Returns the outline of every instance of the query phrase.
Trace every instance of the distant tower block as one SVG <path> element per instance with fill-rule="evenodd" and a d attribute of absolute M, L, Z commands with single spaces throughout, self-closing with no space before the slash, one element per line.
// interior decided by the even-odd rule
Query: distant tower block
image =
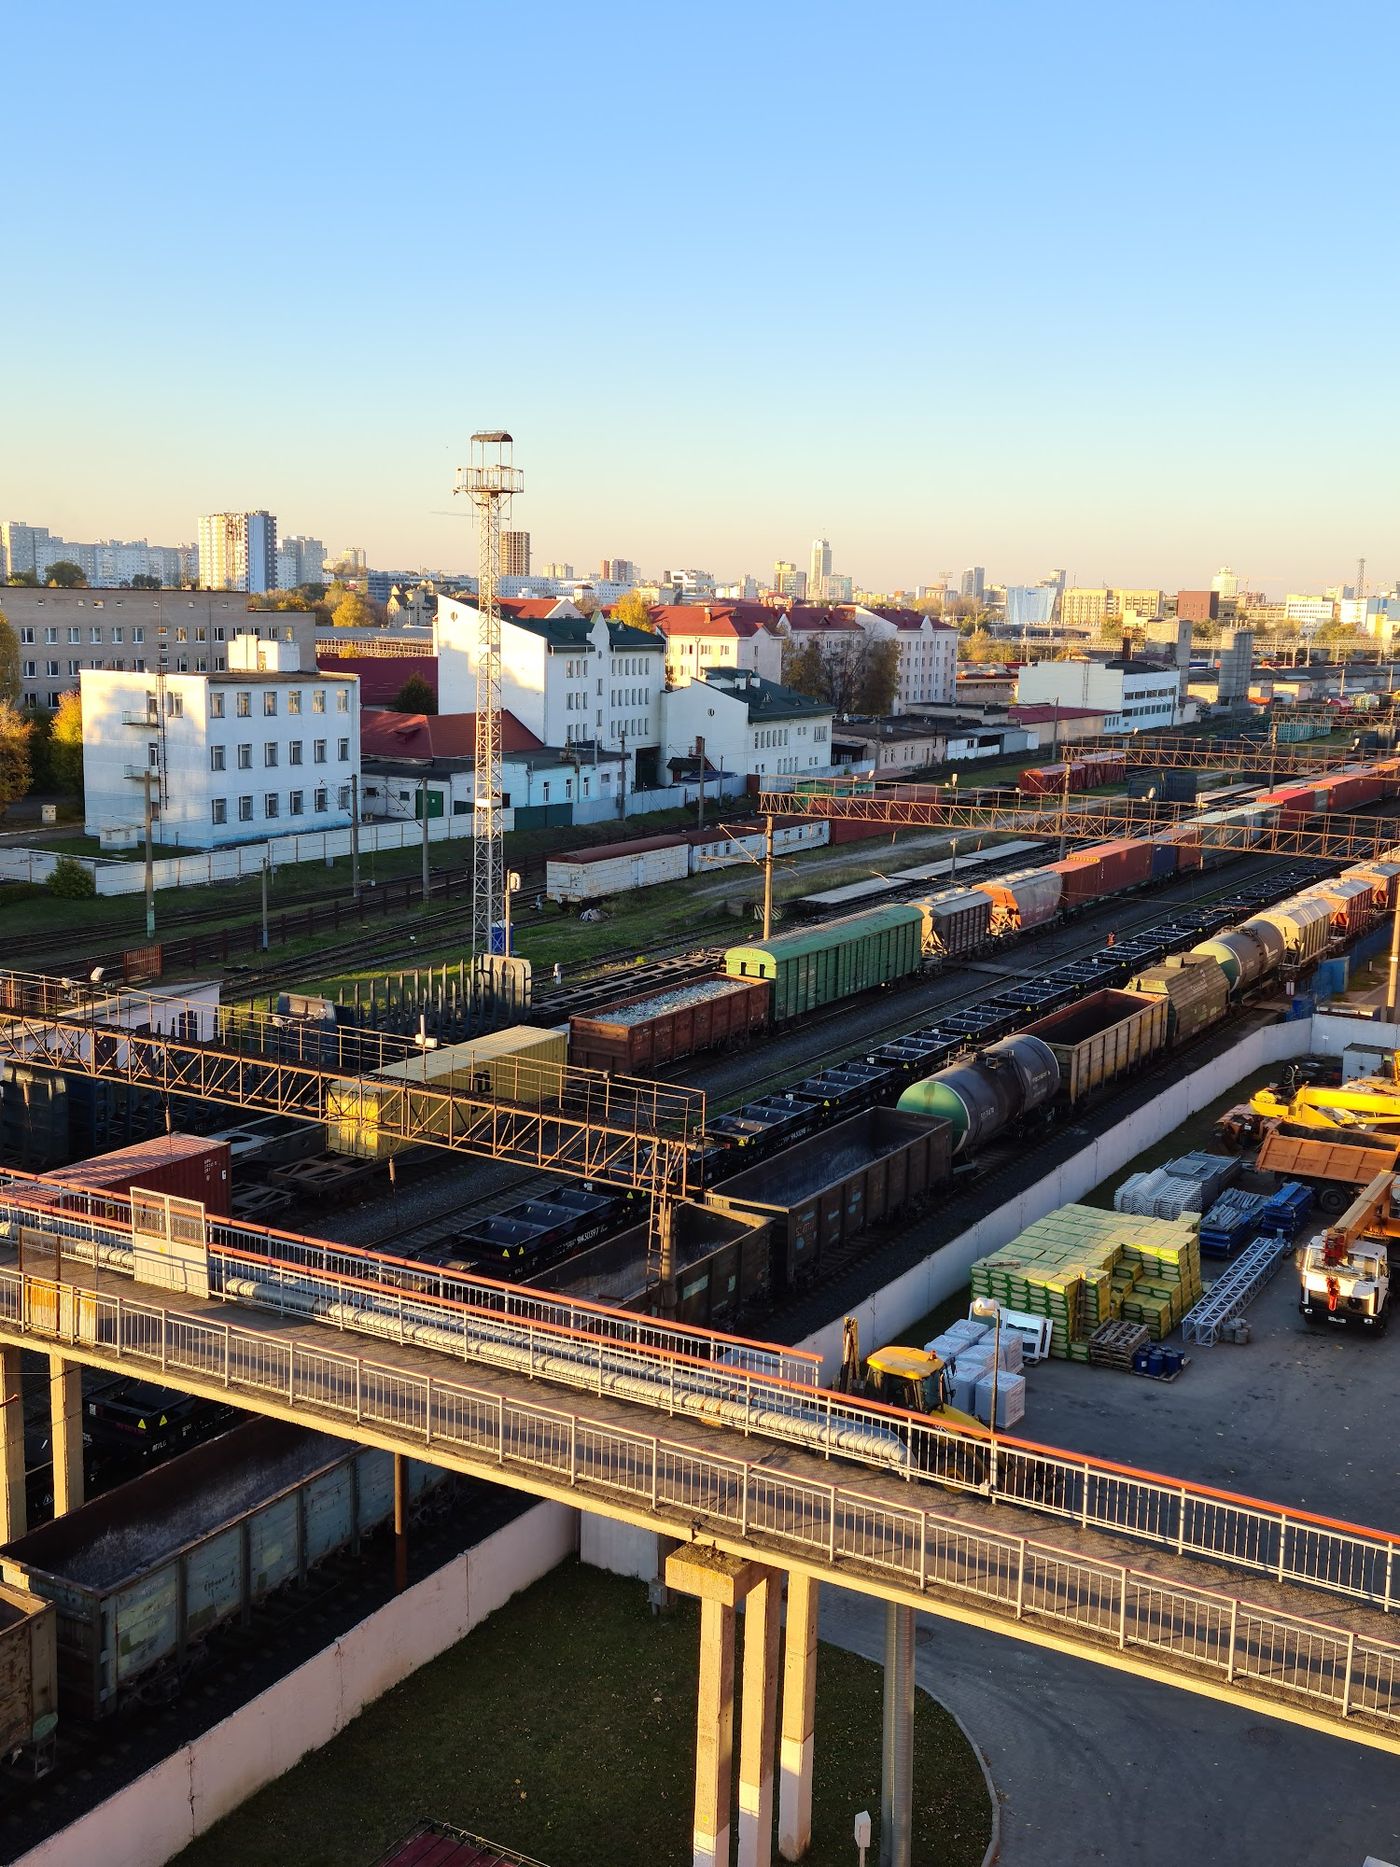
<path fill-rule="evenodd" d="M 479 525 L 478 574 L 479 645 L 476 688 L 476 752 L 474 770 L 472 955 L 474 963 L 486 960 L 493 951 L 496 927 L 504 925 L 504 879 L 501 792 L 501 674 L 502 630 L 499 596 L 503 520 L 514 494 L 523 489 L 523 474 L 513 467 L 513 440 L 505 430 L 473 434 L 471 465 L 460 470 L 457 492 L 465 492 L 477 509 Z"/>

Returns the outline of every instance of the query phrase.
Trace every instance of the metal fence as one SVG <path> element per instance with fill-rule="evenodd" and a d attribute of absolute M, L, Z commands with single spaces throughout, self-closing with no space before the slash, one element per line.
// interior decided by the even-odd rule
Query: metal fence
<path fill-rule="evenodd" d="M 831 1480 L 668 1439 L 489 1390 L 126 1298 L 7 1270 L 0 1272 L 0 1321 L 30 1337 L 95 1349 L 178 1382 L 182 1373 L 255 1403 L 259 1398 L 384 1433 L 431 1460 L 435 1451 L 579 1494 L 580 1503 L 625 1505 L 661 1520 L 736 1539 L 780 1564 L 798 1559 L 870 1593 L 892 1588 L 975 1607 L 1013 1628 L 1051 1629 L 1086 1653 L 1129 1651 L 1167 1677 L 1208 1679 L 1391 1741 L 1400 1738 L 1400 1644 L 1005 1531 L 862 1490 L 839 1473 Z"/>

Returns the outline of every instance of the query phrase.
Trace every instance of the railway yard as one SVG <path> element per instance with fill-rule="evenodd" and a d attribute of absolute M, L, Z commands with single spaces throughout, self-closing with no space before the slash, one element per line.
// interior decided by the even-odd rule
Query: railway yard
<path fill-rule="evenodd" d="M 1360 1185 L 1263 1173 L 1214 1119 L 1261 1087 L 1386 1075 L 1396 1038 L 1355 990 L 1400 930 L 1400 762 L 1319 751 L 1315 773 L 1223 764 L 1185 800 L 1110 747 L 996 787 L 808 785 L 762 795 L 757 817 L 530 855 L 521 916 L 536 974 L 530 1001 L 489 1017 L 470 1002 L 452 882 L 379 928 L 314 921 L 281 960 L 198 987 L 118 985 L 31 944 L 0 971 L 0 1274 L 74 1280 L 73 1319 L 53 1329 L 78 1354 L 84 1262 L 93 1303 L 155 1198 L 173 1250 L 176 1207 L 192 1201 L 225 1298 L 353 1330 L 387 1332 L 380 1314 L 482 1315 L 567 1315 L 573 1336 L 695 1345 L 753 1338 L 788 1371 L 878 1408 L 870 1433 L 934 1430 L 962 1463 L 924 1465 L 920 1491 L 959 1482 L 1012 1520 L 1064 1508 L 1036 1459 L 1083 1457 L 1149 1486 L 1179 1482 L 1312 1515 L 1316 1536 L 1396 1534 L 1400 1475 L 1372 1420 L 1393 1387 L 1385 1328 L 1389 1292 L 1360 1298 L 1328 1256 L 1324 1317 L 1305 1321 L 1289 1253 L 1351 1224 Z M 64 1364 L 83 1427 L 59 1445 L 59 1356 L 25 1344 L 22 1387 L 28 1491 L 0 1554 L 5 1587 L 59 1606 L 55 1670 L 32 1657 L 7 1729 L 21 1769 L 0 1780 L 0 1846 L 28 1847 L 323 1646 L 414 1578 L 516 1521 L 530 1500 L 385 1448 L 355 1453 L 296 1424 L 182 1393 L 174 1361 L 131 1369 Z M 1311 1862 L 1332 1833 L 1357 1850 L 1395 1847 L 1400 1725 L 1351 1748 L 1298 1712 L 1277 1753 L 1312 1790 L 1266 1830 Z M 1035 1744 L 977 1727 L 1005 1710 L 968 1625 L 950 1627 L 945 1699 L 991 1752 L 1006 1862 L 1071 1857 L 1071 1823 L 1029 1807 L 1046 1794 Z M 1096 1733 L 1110 1704 L 1135 1731 L 1167 1686 L 1019 1644 L 1006 1673 Z M 1131 1814 L 1094 1803 L 1074 1818 L 1086 1846 L 1165 1859 L 1187 1820 L 1169 1792 L 1173 1750 Z M 1192 1335 L 1192 1317 L 1260 1242 L 1246 1227 L 1212 1260 L 1212 1213 L 1262 1214 L 1278 1198 L 1292 1224 L 1217 1333 Z M 1299 1579 L 1388 1611 L 1400 1592 L 1400 1542 L 1383 1584 L 1344 1585 L 1320 1555 Z M 871 1601 L 832 1590 L 822 1614 L 829 1637 L 869 1650 Z M 549 935 L 603 905 L 594 953 L 551 978 Z M 692 939 L 646 940 L 675 886 L 710 904 Z M 1251 1770 L 1246 1713 L 1224 1702 L 1201 1711 L 1223 1755 Z M 897 1396 L 871 1384 L 882 1348 L 924 1357 L 926 1386 Z M 1229 1588 L 1263 1568 L 1252 1544 L 1212 1532 Z M 1214 1796 L 1215 1821 L 1240 1859 L 1255 1859 L 1242 1815 Z M 1203 1157 L 1236 1203 L 1183 1193 Z M 1382 1192 L 1346 1244 L 1389 1236 Z M 766 927 L 763 868 L 795 854 Z M 1173 1714 L 1164 1746 L 1190 1744 L 1190 1722 Z M 1353 1136 L 1358 1117 L 1307 1116 Z"/>

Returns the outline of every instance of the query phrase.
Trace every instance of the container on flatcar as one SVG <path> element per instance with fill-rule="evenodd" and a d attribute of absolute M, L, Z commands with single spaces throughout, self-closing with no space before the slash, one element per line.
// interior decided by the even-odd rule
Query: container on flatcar
<path fill-rule="evenodd" d="M 53 1177 L 82 1192 L 122 1200 L 135 1187 L 203 1203 L 212 1216 L 229 1217 L 232 1209 L 231 1153 L 228 1142 L 181 1134 L 159 1136 L 53 1170 Z M 73 1204 L 56 1188 L 34 1188 L 25 1196 L 51 1204 Z"/>
<path fill-rule="evenodd" d="M 326 1105 L 328 1142 L 335 1150 L 361 1158 L 381 1160 L 414 1144 L 399 1133 L 407 1114 L 405 1091 L 413 1088 L 454 1089 L 533 1107 L 558 1101 L 566 1057 L 566 1037 L 564 1031 L 519 1024 L 458 1044 L 443 1046 L 361 1077 L 337 1079 L 328 1086 Z"/>

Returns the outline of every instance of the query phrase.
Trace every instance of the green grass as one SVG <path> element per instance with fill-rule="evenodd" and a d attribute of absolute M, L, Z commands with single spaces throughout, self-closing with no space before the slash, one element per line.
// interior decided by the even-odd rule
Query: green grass
<path fill-rule="evenodd" d="M 283 1859 L 307 1867 L 368 1867 L 424 1814 L 450 1822 L 559 1867 L 657 1867 L 690 1859 L 698 1636 L 693 1604 L 653 1618 L 643 1586 L 573 1564 L 556 1572 L 512 1602 L 461 1643 L 373 1705 L 328 1745 L 264 1790 L 178 1857 L 181 1867 L 237 1867 Z M 851 1867 L 853 1814 L 864 1807 L 879 1817 L 881 1668 L 825 1644 L 819 1648 L 813 1834 L 807 1867 Z M 914 1858 L 948 1867 L 979 1867 L 991 1832 L 987 1790 L 977 1761 L 956 1723 L 921 1692 L 916 1716 Z"/>

